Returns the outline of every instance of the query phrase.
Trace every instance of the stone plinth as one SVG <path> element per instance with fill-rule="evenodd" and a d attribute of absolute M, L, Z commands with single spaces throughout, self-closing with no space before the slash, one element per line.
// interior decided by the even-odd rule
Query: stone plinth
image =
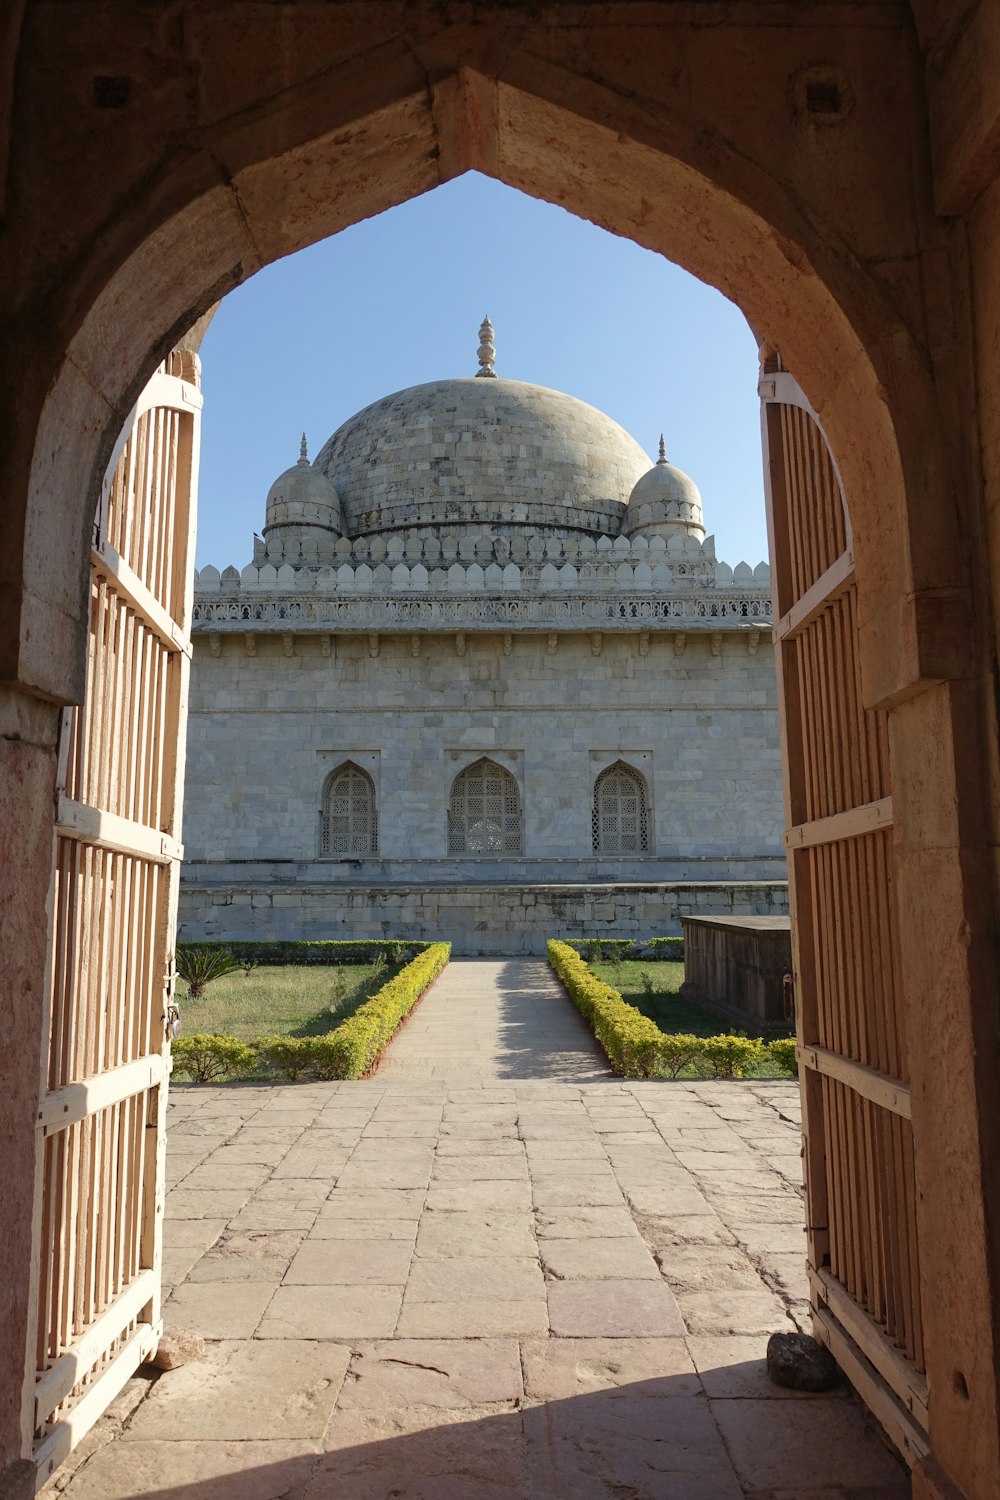
<path fill-rule="evenodd" d="M 792 1020 L 785 1016 L 783 980 L 792 968 L 789 916 L 776 913 L 749 916 L 700 913 L 682 917 L 685 942 L 685 986 L 724 1015 L 758 1025 L 780 1028 Z"/>

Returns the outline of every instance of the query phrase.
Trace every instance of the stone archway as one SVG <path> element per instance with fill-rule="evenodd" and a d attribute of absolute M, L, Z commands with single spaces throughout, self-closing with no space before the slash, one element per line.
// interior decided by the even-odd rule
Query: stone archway
<path fill-rule="evenodd" d="M 944 1290 L 935 1315 L 962 1353 L 964 1391 L 941 1374 L 934 1445 L 947 1469 L 977 1485 L 996 1465 L 978 1432 L 996 1432 L 992 1348 L 971 994 L 983 947 L 959 945 L 962 929 L 986 934 L 985 893 L 974 897 L 958 825 L 979 781 L 975 756 L 958 795 L 961 722 L 979 714 L 963 649 L 971 631 L 956 509 L 962 472 L 949 464 L 948 416 L 936 404 L 933 365 L 926 352 L 928 283 L 948 302 L 948 279 L 923 248 L 946 249 L 948 235 L 900 190 L 894 157 L 919 130 L 922 106 L 907 61 L 885 55 L 862 28 L 843 47 L 855 94 L 882 69 L 896 70 L 906 102 L 884 116 L 891 128 L 873 153 L 869 133 L 844 137 L 817 190 L 811 152 L 788 150 L 788 111 L 755 114 L 755 100 L 789 96 L 791 119 L 810 128 L 799 84 L 818 43 L 806 26 L 778 47 L 735 47 L 679 29 L 666 71 L 653 67 L 661 28 L 550 28 L 526 15 L 451 19 L 388 8 L 373 24 L 370 14 L 304 22 L 262 20 L 241 38 L 241 69 L 228 66 L 232 37 L 208 18 L 197 31 L 202 117 L 191 121 L 186 151 L 152 150 L 142 186 L 106 194 L 104 232 L 86 236 L 45 304 L 26 299 L 11 341 L 8 374 L 23 398 L 7 461 L 11 493 L 26 495 L 5 564 L 4 675 L 32 699 L 72 702 L 82 690 L 87 539 L 101 474 L 130 404 L 161 356 L 217 297 L 265 263 L 473 167 L 560 203 L 675 259 L 737 300 L 761 335 L 782 349 L 824 426 L 849 497 L 857 557 L 863 698 L 868 705 L 900 705 L 893 749 L 901 797 L 899 894 L 913 956 L 905 966 L 917 1037 L 930 1064 L 931 1015 L 940 998 L 920 961 L 919 937 L 934 916 L 947 928 L 954 982 L 943 1017 L 961 1039 L 951 1058 L 972 1097 L 955 1109 L 928 1066 L 915 1079 L 915 1105 L 929 1122 L 950 1107 L 948 1140 L 923 1139 L 922 1187 L 941 1230 L 927 1274 Z M 946 786 L 944 822 L 923 796 L 929 754 Z M 900 267 L 923 253 L 925 286 L 914 288 Z M 276 94 L 265 83 L 275 54 L 282 57 L 286 86 Z M 46 811 L 37 806 L 27 833 L 45 839 Z M 954 1264 L 965 1265 L 972 1291 L 958 1296 Z M 833 83 L 848 114 L 842 63 Z M 938 888 L 929 890 L 927 853 L 933 851 Z M 327 61 L 318 73 L 307 64 L 311 47 Z M 43 305 L 41 337 L 28 334 Z"/>

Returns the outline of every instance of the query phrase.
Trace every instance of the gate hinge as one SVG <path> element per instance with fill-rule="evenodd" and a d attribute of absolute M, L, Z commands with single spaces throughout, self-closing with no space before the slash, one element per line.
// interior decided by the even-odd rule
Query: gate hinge
<path fill-rule="evenodd" d="M 783 976 L 782 985 L 783 1007 L 784 1019 L 788 1022 L 795 1022 L 795 987 L 794 978 L 791 973 L 787 973 Z"/>

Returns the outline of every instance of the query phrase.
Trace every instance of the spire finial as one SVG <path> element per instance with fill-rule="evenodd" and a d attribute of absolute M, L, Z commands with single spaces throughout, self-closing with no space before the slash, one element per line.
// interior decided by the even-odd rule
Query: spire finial
<path fill-rule="evenodd" d="M 493 327 L 487 314 L 480 327 L 479 334 L 478 359 L 480 367 L 475 378 L 497 378 L 494 366 L 495 362 L 494 333 Z"/>
<path fill-rule="evenodd" d="M 664 436 L 662 431 L 659 438 L 659 449 L 658 464 L 667 464 L 667 459 Z"/>
<path fill-rule="evenodd" d="M 301 463 L 308 462 L 307 443 L 307 439 L 304 431 L 301 436 L 299 462 Z"/>

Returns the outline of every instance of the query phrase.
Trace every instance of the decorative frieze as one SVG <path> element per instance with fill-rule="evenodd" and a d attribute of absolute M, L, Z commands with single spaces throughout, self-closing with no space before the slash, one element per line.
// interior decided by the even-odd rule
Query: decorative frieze
<path fill-rule="evenodd" d="M 194 632 L 246 629 L 248 625 L 279 630 L 293 621 L 296 632 L 313 628 L 337 631 L 421 629 L 446 630 L 464 626 L 504 630 L 572 629 L 631 630 L 670 629 L 683 622 L 685 630 L 737 629 L 743 626 L 769 627 L 771 619 L 770 594 L 721 593 L 669 596 L 611 596 L 607 594 L 541 595 L 530 599 L 483 595 L 476 597 L 331 597 L 284 594 L 251 598 L 195 597 Z"/>

